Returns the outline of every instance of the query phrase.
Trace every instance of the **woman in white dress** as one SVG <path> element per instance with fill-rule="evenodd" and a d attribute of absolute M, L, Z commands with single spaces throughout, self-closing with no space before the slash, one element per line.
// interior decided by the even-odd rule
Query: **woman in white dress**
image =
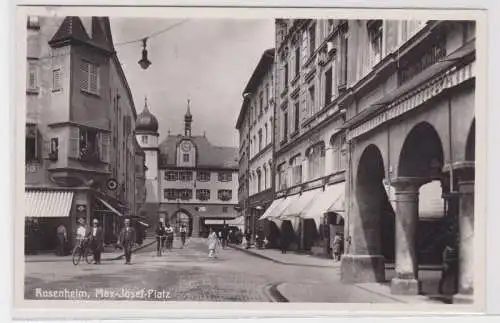
<path fill-rule="evenodd" d="M 219 242 L 219 240 L 215 231 L 211 228 L 209 230 L 208 241 L 209 257 L 211 258 L 216 257 L 215 252 Z"/>

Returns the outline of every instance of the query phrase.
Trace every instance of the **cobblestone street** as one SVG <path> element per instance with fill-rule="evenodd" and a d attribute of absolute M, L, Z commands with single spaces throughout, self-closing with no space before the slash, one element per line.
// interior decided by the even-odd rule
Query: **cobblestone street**
<path fill-rule="evenodd" d="M 208 259 L 205 241 L 193 238 L 185 249 L 180 249 L 176 241 L 173 251 L 165 253 L 162 257 L 157 257 L 153 246 L 144 249 L 133 255 L 132 266 L 124 266 L 122 260 L 103 261 L 102 265 L 84 264 L 75 267 L 69 259 L 65 262 L 27 262 L 25 269 L 25 299 L 64 299 L 72 296 L 48 295 L 50 291 L 80 291 L 75 299 L 109 299 L 118 300 L 125 299 L 166 301 L 167 300 L 187 301 L 272 302 L 280 301 L 301 302 L 364 302 L 379 303 L 396 302 L 393 299 L 372 293 L 353 285 L 341 285 L 337 267 L 319 267 L 281 264 L 253 256 L 238 250 L 229 248 L 221 251 L 218 259 Z"/>

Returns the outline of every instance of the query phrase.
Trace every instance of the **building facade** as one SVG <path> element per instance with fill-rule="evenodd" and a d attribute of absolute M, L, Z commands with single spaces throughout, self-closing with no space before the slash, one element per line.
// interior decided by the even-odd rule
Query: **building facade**
<path fill-rule="evenodd" d="M 274 155 L 275 173 L 274 182 L 276 194 L 274 202 L 260 219 L 269 220 L 275 231 L 290 230 L 293 247 L 318 252 L 325 252 L 324 239 L 332 232 L 343 230 L 346 156 L 345 151 L 345 133 L 342 128 L 345 118 L 345 110 L 340 107 L 337 102 L 344 89 L 344 71 L 343 67 L 345 54 L 343 38 L 345 22 L 325 20 L 293 20 L 277 19 L 276 24 L 276 53 L 275 57 L 276 75 L 276 97 L 274 135 Z"/>
<path fill-rule="evenodd" d="M 136 116 L 135 108 L 128 84 L 115 52 L 108 18 L 92 17 L 29 17 L 27 24 L 28 31 L 27 48 L 27 75 L 26 94 L 27 104 L 25 150 L 26 170 L 25 174 L 26 200 L 26 236 L 29 242 L 26 249 L 54 249 L 57 243 L 56 227 L 62 224 L 67 228 L 70 244 L 74 241 L 78 218 L 84 218 L 88 224 L 93 217 L 99 219 L 104 229 L 105 241 L 110 243 L 115 241 L 123 216 L 133 215 L 136 209 L 135 139 L 132 135 Z"/>
<path fill-rule="evenodd" d="M 338 102 L 347 109 L 346 128 L 349 154 L 348 173 L 348 224 L 346 228 L 347 252 L 342 261 L 342 278 L 345 282 L 382 281 L 386 279 L 384 264 L 392 253 L 397 274 L 391 281 L 392 293 L 414 294 L 419 292 L 418 266 L 432 261 L 434 253 L 440 262 L 440 254 L 447 244 L 459 249 L 459 268 L 458 291 L 463 294 L 471 294 L 473 290 L 472 260 L 474 209 L 475 113 L 474 103 L 475 89 L 475 23 L 464 21 L 407 21 L 357 20 L 348 22 L 348 54 L 347 93 Z M 432 226 L 421 218 L 431 208 L 432 201 L 439 201 L 443 210 Z"/>
<path fill-rule="evenodd" d="M 344 253 L 341 266 L 342 280 L 347 283 L 386 280 L 385 264 L 395 263 L 396 275 L 391 284 L 393 293 L 413 294 L 419 292 L 418 265 L 439 264 L 445 245 L 455 245 L 459 251 L 459 293 L 469 295 L 473 292 L 472 258 L 475 142 L 474 92 L 475 88 L 475 22 L 449 21 L 315 20 L 276 19 L 276 78 L 274 132 L 275 200 L 260 219 L 271 222 L 279 236 L 287 229 L 292 235 L 295 248 L 327 251 L 333 234 L 344 234 Z"/>
<path fill-rule="evenodd" d="M 158 203 L 157 214 L 157 220 L 172 224 L 177 233 L 182 224 L 187 225 L 189 236 L 204 236 L 208 234 L 209 227 L 220 228 L 228 221 L 236 218 L 237 212 L 235 208 L 238 203 L 237 197 L 238 187 L 238 149 L 231 147 L 222 147 L 212 145 L 205 136 L 192 135 L 192 118 L 188 101 L 188 108 L 185 117 L 184 134 L 170 135 L 158 145 L 157 121 L 147 109 L 139 117 L 138 122 L 140 126 L 135 128 L 139 143 L 143 148 L 147 145 L 146 154 L 146 181 L 150 183 L 147 189 L 147 204 Z M 145 121 L 144 115 L 148 116 L 149 123 Z M 148 137 L 143 137 L 147 131 Z"/>
<path fill-rule="evenodd" d="M 244 101 L 238 119 L 236 126 L 240 133 L 240 173 L 242 182 L 240 182 L 241 195 L 238 200 L 243 202 L 244 207 L 242 212 L 245 216 L 245 228 L 254 233 L 262 230 L 257 227 L 257 219 L 262 215 L 273 200 L 273 148 L 274 88 L 274 49 L 268 49 L 263 54 L 243 92 Z M 244 189 L 247 184 L 249 189 Z"/>

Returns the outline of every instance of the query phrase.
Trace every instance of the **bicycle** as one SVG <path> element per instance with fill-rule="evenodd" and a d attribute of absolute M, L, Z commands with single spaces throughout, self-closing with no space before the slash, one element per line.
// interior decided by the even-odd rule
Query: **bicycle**
<path fill-rule="evenodd" d="M 73 250 L 72 255 L 72 259 L 73 263 L 75 266 L 79 264 L 82 257 L 84 258 L 87 264 L 91 264 L 92 260 L 89 256 L 91 255 L 91 251 L 88 243 L 84 241 L 83 241 L 77 245 Z"/>
<path fill-rule="evenodd" d="M 156 235 L 157 245 L 157 256 L 161 256 L 163 251 L 164 251 L 165 247 L 165 236 L 160 235 Z"/>

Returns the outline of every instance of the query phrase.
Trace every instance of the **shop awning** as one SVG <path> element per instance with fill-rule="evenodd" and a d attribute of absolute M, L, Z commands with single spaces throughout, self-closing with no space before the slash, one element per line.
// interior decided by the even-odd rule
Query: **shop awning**
<path fill-rule="evenodd" d="M 318 228 L 321 224 L 321 220 L 325 212 L 335 212 L 343 216 L 344 209 L 345 189 L 345 183 L 343 182 L 327 186 L 323 192 L 317 196 L 311 204 L 307 211 L 305 211 L 301 217 L 305 219 L 314 219 L 315 222 Z"/>
<path fill-rule="evenodd" d="M 311 203 L 322 191 L 321 189 L 316 189 L 303 192 L 301 195 L 297 195 L 297 198 L 284 210 L 280 216 L 280 219 L 284 220 L 289 219 L 300 216 Z"/>
<path fill-rule="evenodd" d="M 204 224 L 207 225 L 219 225 L 228 224 L 229 221 L 233 219 L 204 219 Z"/>
<path fill-rule="evenodd" d="M 284 198 L 280 198 L 273 201 L 271 205 L 268 207 L 264 213 L 259 219 L 260 220 L 268 219 L 272 215 L 274 214 L 274 210 L 284 201 Z"/>
<path fill-rule="evenodd" d="M 97 198 L 98 200 L 111 211 L 117 215 L 119 216 L 123 216 L 123 214 L 121 213 L 112 206 L 111 207 L 110 203 L 106 202 L 105 200 L 98 197 Z"/>
<path fill-rule="evenodd" d="M 244 216 L 240 216 L 232 220 L 226 221 L 226 224 L 230 226 L 243 226 L 245 221 L 245 220 Z"/>
<path fill-rule="evenodd" d="M 69 191 L 25 191 L 25 204 L 26 210 L 25 217 L 30 218 L 48 218 L 69 217 L 74 193 Z"/>

